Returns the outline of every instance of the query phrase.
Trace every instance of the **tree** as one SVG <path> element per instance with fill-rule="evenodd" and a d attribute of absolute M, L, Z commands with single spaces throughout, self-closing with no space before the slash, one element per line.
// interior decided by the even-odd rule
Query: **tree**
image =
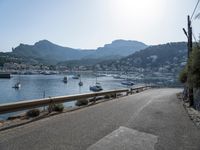
<path fill-rule="evenodd" d="M 196 46 L 198 47 L 196 47 L 193 49 L 190 63 L 192 71 L 192 76 L 191 80 L 193 87 L 198 88 L 200 88 L 200 47 Z"/>

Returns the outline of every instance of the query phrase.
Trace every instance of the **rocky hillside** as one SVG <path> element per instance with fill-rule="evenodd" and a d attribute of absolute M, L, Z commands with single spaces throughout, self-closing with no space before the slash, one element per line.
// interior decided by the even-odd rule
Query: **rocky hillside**
<path fill-rule="evenodd" d="M 151 46 L 150 46 L 143 50 L 136 52 L 133 54 L 119 60 L 110 62 L 108 64 L 107 62 L 98 64 L 94 67 L 99 70 L 111 70 L 116 71 L 114 70 L 125 71 L 137 71 L 142 69 L 152 71 L 163 71 L 167 70 L 172 72 L 174 71 L 175 72 L 181 68 L 186 64 L 187 54 L 187 46 L 185 42 L 180 42 L 176 43 L 169 43 L 161 45 Z"/>

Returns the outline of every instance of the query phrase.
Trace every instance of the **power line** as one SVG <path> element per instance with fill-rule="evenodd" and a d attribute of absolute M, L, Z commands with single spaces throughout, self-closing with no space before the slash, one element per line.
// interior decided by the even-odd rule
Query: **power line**
<path fill-rule="evenodd" d="M 200 1 L 200 0 L 198 0 L 198 1 L 195 7 L 191 16 L 191 21 L 194 15 L 198 5 Z"/>

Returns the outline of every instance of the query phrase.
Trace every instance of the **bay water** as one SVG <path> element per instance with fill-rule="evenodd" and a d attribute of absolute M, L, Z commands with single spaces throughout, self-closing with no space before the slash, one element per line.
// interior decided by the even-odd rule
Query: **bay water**
<path fill-rule="evenodd" d="M 81 75 L 81 81 L 83 82 L 83 86 L 80 87 L 78 84 L 80 80 L 78 79 L 74 79 L 73 80 L 72 75 L 12 75 L 11 79 L 0 79 L 0 104 L 26 100 L 39 99 L 45 97 L 65 96 L 70 95 L 76 94 L 87 93 L 91 92 L 88 88 L 96 83 L 96 78 L 94 75 L 86 74 L 85 75 Z M 98 82 L 100 82 L 102 86 L 104 91 L 125 88 L 127 87 L 121 84 L 121 80 L 117 79 L 115 79 L 111 76 L 106 76 L 104 77 L 99 77 L 97 78 Z M 13 87 L 17 82 L 21 82 L 21 87 L 18 89 L 13 88 Z M 70 103 L 65 103 L 65 106 L 74 106 L 74 102 L 68 102 Z M 67 76 L 68 80 L 67 84 L 63 82 L 63 78 Z M 0 115 L 0 119 L 5 119 L 5 117 L 8 117 L 8 113 L 7 115 Z"/>

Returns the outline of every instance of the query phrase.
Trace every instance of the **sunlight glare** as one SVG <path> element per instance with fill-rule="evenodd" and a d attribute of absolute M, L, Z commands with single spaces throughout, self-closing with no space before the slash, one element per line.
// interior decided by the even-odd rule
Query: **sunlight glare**
<path fill-rule="evenodd" d="M 158 0 L 115 0 L 113 1 L 115 14 L 119 17 L 121 17 L 126 18 L 135 16 L 140 17 L 145 17 L 147 15 L 153 16 L 157 15 L 157 13 L 159 9 L 159 5 L 160 1 Z"/>

